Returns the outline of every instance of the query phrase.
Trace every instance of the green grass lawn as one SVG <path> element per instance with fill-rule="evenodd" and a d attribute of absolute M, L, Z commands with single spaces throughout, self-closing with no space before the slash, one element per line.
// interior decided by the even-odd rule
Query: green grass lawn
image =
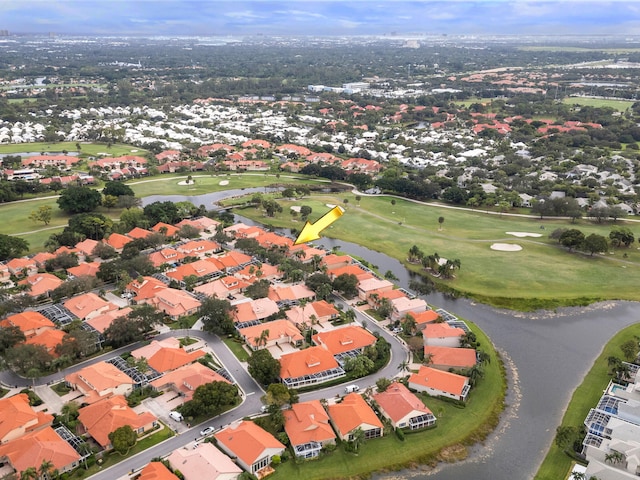
<path fill-rule="evenodd" d="M 424 396 L 423 400 L 437 418 L 437 427 L 433 429 L 407 434 L 404 441 L 400 441 L 390 429 L 386 431 L 384 438 L 366 441 L 358 455 L 346 452 L 341 448 L 317 460 L 297 464 L 293 461 L 289 461 L 277 467 L 276 472 L 271 478 L 275 480 L 280 479 L 303 478 L 309 480 L 366 477 L 374 471 L 387 470 L 396 470 L 420 463 L 431 464 L 440 460 L 453 459 L 450 452 L 457 452 L 456 460 L 465 455 L 466 447 L 483 439 L 495 426 L 501 411 L 505 388 L 505 383 L 501 368 L 501 363 L 493 349 L 489 352 L 492 362 L 485 367 L 485 375 L 471 393 L 470 398 L 465 408 L 461 408 L 449 402 Z M 489 350 L 489 340 L 480 330 L 471 325 L 485 351 Z"/>
<path fill-rule="evenodd" d="M 25 152 L 33 153 L 34 155 L 38 155 L 42 152 L 48 153 L 53 152 L 61 152 L 65 150 L 69 152 L 79 152 L 75 142 L 58 142 L 52 143 L 36 142 L 34 143 L 13 144 L 7 145 L 0 145 L 0 154 L 7 154 Z M 130 145 L 122 144 L 114 144 L 109 148 L 107 144 L 89 143 L 80 143 L 81 149 L 79 153 L 94 156 L 107 153 L 111 156 L 118 156 L 132 154 L 143 156 L 148 152 L 144 149 Z"/>
<path fill-rule="evenodd" d="M 249 357 L 249 353 L 244 349 L 243 344 L 239 342 L 232 338 L 221 337 L 223 341 L 229 348 L 232 352 L 238 359 L 239 361 L 244 362 L 248 361 Z"/>
<path fill-rule="evenodd" d="M 617 333 L 606 345 L 582 383 L 575 391 L 568 406 L 562 421 L 561 426 L 581 426 L 590 409 L 595 407 L 610 379 L 607 358 L 611 356 L 621 357 L 620 345 L 631 338 L 640 335 L 640 323 L 631 326 Z M 554 480 L 566 478 L 574 461 L 553 443 L 550 448 L 535 478 L 537 480 Z"/>
<path fill-rule="evenodd" d="M 295 222 L 289 213 L 291 205 L 309 205 L 314 209 L 309 221 L 314 221 L 329 210 L 328 204 L 344 205 L 343 198 L 349 199 L 344 215 L 324 231 L 323 235 L 360 244 L 404 261 L 411 246 L 415 244 L 427 255 L 437 252 L 441 257 L 461 260 L 461 268 L 455 279 L 444 281 L 445 286 L 498 306 L 515 306 L 524 310 L 551 306 L 584 304 L 602 299 L 616 299 L 639 300 L 640 293 L 635 286 L 640 279 L 640 251 L 634 247 L 616 250 L 611 254 L 589 256 L 564 250 L 548 235 L 557 228 L 578 228 L 586 234 L 597 233 L 607 237 L 613 227 L 612 223 L 598 224 L 583 219 L 572 225 L 571 221 L 489 215 L 480 210 L 472 211 L 436 208 L 397 198 L 394 206 L 386 196 L 362 197 L 359 208 L 352 193 L 341 194 L 315 195 L 299 201 L 279 200 L 284 210 L 273 218 L 264 216 L 263 212 L 252 208 L 239 210 L 237 213 L 274 226 L 300 229 L 303 225 L 301 221 Z M 502 252 L 491 250 L 490 246 L 496 242 L 519 244 L 524 248 L 519 252 Z M 505 232 L 527 232 L 544 235 L 540 237 L 518 238 Z M 617 221 L 632 229 L 637 239 L 640 234 L 640 223 Z M 440 231 L 438 219 L 441 215 L 445 220 Z M 413 266 L 413 270 L 420 271 L 421 267 Z M 322 244 L 322 238 L 315 243 Z"/>
<path fill-rule="evenodd" d="M 633 101 L 590 98 L 572 97 L 562 99 L 564 104 L 573 105 L 578 105 L 589 106 L 599 108 L 608 107 L 623 112 L 632 106 L 634 102 Z"/>

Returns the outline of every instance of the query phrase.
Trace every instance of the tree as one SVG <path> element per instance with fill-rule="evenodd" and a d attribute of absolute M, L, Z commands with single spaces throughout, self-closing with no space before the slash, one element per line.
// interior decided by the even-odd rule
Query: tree
<path fill-rule="evenodd" d="M 110 195 L 105 195 L 102 201 L 102 205 L 109 210 L 116 207 L 118 203 L 118 197 Z"/>
<path fill-rule="evenodd" d="M 439 226 L 439 230 L 442 230 L 442 226 L 445 220 L 446 219 L 442 216 L 441 215 L 438 219 Z"/>
<path fill-rule="evenodd" d="M 30 215 L 29 214 L 29 219 L 38 222 L 42 222 L 46 225 L 48 225 L 52 218 L 52 213 L 53 211 L 51 206 L 47 205 L 42 205 L 36 210 L 32 211 Z"/>
<path fill-rule="evenodd" d="M 409 372 L 410 368 L 409 369 L 410 365 L 406 360 L 404 360 L 398 365 L 398 369 L 402 372 Z"/>
<path fill-rule="evenodd" d="M 89 212 L 93 211 L 101 204 L 102 198 L 100 192 L 91 188 L 83 186 L 68 186 L 62 193 L 58 199 L 57 202 L 60 208 L 64 211 L 71 214 Z"/>
<path fill-rule="evenodd" d="M 55 351 L 58 356 L 66 356 L 73 359 L 78 359 L 83 358 L 93 353 L 97 350 L 97 340 L 95 336 L 91 331 L 83 329 L 81 322 L 73 323 L 68 332 L 62 339 L 61 343 L 56 346 Z"/>
<path fill-rule="evenodd" d="M 180 228 L 177 234 L 180 238 L 185 238 L 189 239 L 198 238 L 200 235 L 200 231 L 195 227 L 191 225 L 186 224 L 181 227 Z"/>
<path fill-rule="evenodd" d="M 5 360 L 9 368 L 24 376 L 33 377 L 39 376 L 46 372 L 51 363 L 53 358 L 44 345 L 36 344 L 18 344 L 7 350 L 5 356 Z"/>
<path fill-rule="evenodd" d="M 124 196 L 129 196 L 133 197 L 136 195 L 129 185 L 118 181 L 107 181 L 101 193 L 106 196 L 113 196 L 117 197 Z"/>
<path fill-rule="evenodd" d="M 556 430 L 556 434 L 555 441 L 556 445 L 564 451 L 564 452 L 571 453 L 572 450 L 575 451 L 575 447 L 581 443 L 582 430 L 580 427 L 572 426 L 559 426 Z"/>
<path fill-rule="evenodd" d="M 3 261 L 22 256 L 25 252 L 29 250 L 29 246 L 28 242 L 21 238 L 4 234 L 0 234 L 0 261 Z"/>
<path fill-rule="evenodd" d="M 312 213 L 312 207 L 306 205 L 302 205 L 300 209 L 300 214 L 303 220 L 306 220 L 308 216 Z"/>
<path fill-rule="evenodd" d="M 360 446 L 364 443 L 366 437 L 365 436 L 364 432 L 361 427 L 360 426 L 349 435 L 349 443 L 350 447 L 354 452 L 358 451 Z"/>
<path fill-rule="evenodd" d="M 310 289 L 316 293 L 316 297 L 322 299 L 326 299 L 333 289 L 332 283 L 330 277 L 323 273 L 314 273 L 306 278 L 305 285 Z"/>
<path fill-rule="evenodd" d="M 113 221 L 100 213 L 80 213 L 82 214 L 73 215 L 69 220 L 67 229 L 72 232 L 77 233 L 87 238 L 98 240 L 102 239 L 112 231 L 113 225 Z"/>
<path fill-rule="evenodd" d="M 344 370 L 349 373 L 354 377 L 362 377 L 367 375 L 372 372 L 375 367 L 375 365 L 373 361 L 365 355 L 357 355 L 359 356 L 347 358 L 344 363 Z"/>
<path fill-rule="evenodd" d="M 269 292 L 270 282 L 267 280 L 263 279 L 253 283 L 248 287 L 247 287 L 245 291 L 245 295 L 255 300 L 255 299 L 266 298 Z"/>
<path fill-rule="evenodd" d="M 169 224 L 173 224 L 181 220 L 177 207 L 173 202 L 167 201 L 165 202 L 155 202 L 145 206 L 143 210 L 145 215 L 149 220 L 151 226 L 161 222 Z"/>
<path fill-rule="evenodd" d="M 266 405 L 275 405 L 279 408 L 285 405 L 293 403 L 291 399 L 297 396 L 295 392 L 290 389 L 285 385 L 281 383 L 273 383 L 268 386 L 266 394 L 264 398 Z"/>
<path fill-rule="evenodd" d="M 38 477 L 38 473 L 36 467 L 32 466 L 24 470 L 24 471 L 20 472 L 20 480 L 36 480 Z"/>
<path fill-rule="evenodd" d="M 125 231 L 129 231 L 136 227 L 144 228 L 148 228 L 150 225 L 150 221 L 145 215 L 144 211 L 139 208 L 127 208 L 121 213 L 120 218 L 120 223 Z"/>
<path fill-rule="evenodd" d="M 625 227 L 616 227 L 610 232 L 609 237 L 613 246 L 615 247 L 619 247 L 623 245 L 628 248 L 635 240 L 633 232 L 629 228 Z"/>
<path fill-rule="evenodd" d="M 262 385 L 267 385 L 278 382 L 280 372 L 280 364 L 278 360 L 274 359 L 270 352 L 266 349 L 261 349 L 252 353 L 248 360 L 248 370 L 250 375 Z"/>
<path fill-rule="evenodd" d="M 608 247 L 608 242 L 604 236 L 593 233 L 585 237 L 583 244 L 583 248 L 590 252 L 592 257 L 594 253 L 607 251 Z"/>
<path fill-rule="evenodd" d="M 347 274 L 345 273 L 338 276 L 333 282 L 333 289 L 339 292 L 345 296 L 350 298 L 357 294 L 357 290 L 358 280 L 356 276 L 352 274 Z"/>
<path fill-rule="evenodd" d="M 567 247 L 571 251 L 576 248 L 578 248 L 583 244 L 585 237 L 583 233 L 579 230 L 575 229 L 569 229 L 564 232 L 560 235 L 559 241 L 563 246 Z"/>
<path fill-rule="evenodd" d="M 377 391 L 381 393 L 386 391 L 387 389 L 393 382 L 387 378 L 383 377 L 380 377 L 376 382 Z"/>
<path fill-rule="evenodd" d="M 635 340 L 631 339 L 626 341 L 620 345 L 620 349 L 622 352 L 626 360 L 630 362 L 634 360 L 638 353 L 638 343 L 637 339 Z"/>
<path fill-rule="evenodd" d="M 0 356 L 4 356 L 5 352 L 16 345 L 20 343 L 25 341 L 25 335 L 18 326 L 8 326 L 0 328 Z"/>
<path fill-rule="evenodd" d="M 121 454 L 126 454 L 131 447 L 137 442 L 137 435 L 130 425 L 125 425 L 109 433 L 108 437 L 115 451 Z"/>
<path fill-rule="evenodd" d="M 202 318 L 204 330 L 212 333 L 221 334 L 230 334 L 234 332 L 234 327 L 231 314 L 233 308 L 228 300 L 224 299 L 219 299 L 215 297 L 207 297 L 200 306 L 198 314 Z"/>
<path fill-rule="evenodd" d="M 181 413 L 186 416 L 198 416 L 202 415 L 211 416 L 217 415 L 221 413 L 226 409 L 236 404 L 238 397 L 238 390 L 236 386 L 224 381 L 215 381 L 197 387 L 193 395 L 192 400 L 184 404 L 180 409 Z"/>
<path fill-rule="evenodd" d="M 99 242 L 94 248 L 91 255 L 98 257 L 103 260 L 107 260 L 116 257 L 118 254 L 116 250 L 112 246 L 108 244 L 103 242 Z"/>
<path fill-rule="evenodd" d="M 38 473 L 40 478 L 49 478 L 50 473 L 54 470 L 54 465 L 51 461 L 44 459 L 43 459 L 38 469 Z"/>
<path fill-rule="evenodd" d="M 610 453 L 605 454 L 605 461 L 606 463 L 615 464 L 620 464 L 625 463 L 626 459 L 626 455 L 623 453 L 615 450 L 611 450 Z"/>
<path fill-rule="evenodd" d="M 119 317 L 114 320 L 104 332 L 105 341 L 114 347 L 118 347 L 136 342 L 142 340 L 147 332 L 152 330 L 153 326 L 162 322 L 163 314 L 155 309 L 152 305 L 146 304 L 137 307 L 124 317 Z"/>

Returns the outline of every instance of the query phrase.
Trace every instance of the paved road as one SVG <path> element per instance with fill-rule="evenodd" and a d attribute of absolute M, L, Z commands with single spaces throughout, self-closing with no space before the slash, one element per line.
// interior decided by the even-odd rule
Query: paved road
<path fill-rule="evenodd" d="M 184 447 L 200 437 L 199 431 L 208 426 L 213 426 L 216 430 L 228 424 L 259 412 L 262 405 L 261 398 L 264 392 L 247 371 L 245 367 L 218 336 L 199 330 L 175 330 L 154 337 L 158 340 L 174 336 L 190 336 L 202 338 L 214 352 L 241 390 L 243 401 L 238 407 L 203 423 L 195 426 L 157 445 L 119 463 L 91 477 L 96 480 L 112 480 L 126 476 L 133 470 L 138 470 L 154 458 L 164 456 L 179 448 Z M 391 359 L 388 365 L 376 373 L 353 382 L 363 389 L 375 384 L 375 380 L 381 377 L 393 378 L 399 371 L 398 364 L 407 358 L 407 351 L 394 335 L 379 326 L 369 317 L 355 309 L 357 323 L 367 322 L 367 328 L 374 332 L 379 332 L 391 345 Z M 0 381 L 6 385 L 19 386 L 47 385 L 60 381 L 68 374 L 97 362 L 104 361 L 141 346 L 142 341 L 91 359 L 54 374 L 36 379 L 26 379 L 8 371 L 0 372 Z M 303 401 L 313 399 L 330 398 L 344 393 L 344 386 L 336 386 L 303 394 L 299 398 Z M 336 298 L 336 302 L 345 309 L 350 308 L 343 299 Z"/>

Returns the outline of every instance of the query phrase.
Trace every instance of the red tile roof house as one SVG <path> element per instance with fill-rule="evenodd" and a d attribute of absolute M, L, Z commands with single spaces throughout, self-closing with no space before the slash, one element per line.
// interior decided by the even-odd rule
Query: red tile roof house
<path fill-rule="evenodd" d="M 320 333 L 313 335 L 312 340 L 315 345 L 321 346 L 330 352 L 335 358 L 342 365 L 347 358 L 363 354 L 366 347 L 374 345 L 378 341 L 376 337 L 362 327 L 355 325 L 348 325 L 343 327 Z"/>
<path fill-rule="evenodd" d="M 34 256 L 30 258 L 35 262 L 39 269 L 45 269 L 46 267 L 46 263 L 47 261 L 56 257 L 53 253 L 47 252 L 38 252 L 38 253 L 34 255 Z"/>
<path fill-rule="evenodd" d="M 437 419 L 425 404 L 403 384 L 398 382 L 393 382 L 385 391 L 373 395 L 373 399 L 377 404 L 380 411 L 383 416 L 388 419 L 394 428 L 408 428 L 413 430 L 435 425 Z"/>
<path fill-rule="evenodd" d="M 289 321 L 280 319 L 251 326 L 239 329 L 239 333 L 247 345 L 254 351 L 265 348 L 273 347 L 284 344 L 289 344 L 295 347 L 301 347 L 304 341 L 304 338 L 300 331 Z M 266 332 L 264 338 L 262 332 Z"/>
<path fill-rule="evenodd" d="M 103 362 L 99 362 L 88 366 L 76 372 L 68 374 L 65 378 L 66 383 L 72 388 L 81 392 L 84 396 L 83 403 L 92 404 L 104 398 L 108 398 L 117 395 L 128 395 L 133 389 L 134 382 L 130 377 L 110 363 Z"/>
<path fill-rule="evenodd" d="M 275 301 L 268 298 L 262 298 L 241 303 L 235 305 L 235 310 L 232 314 L 235 327 L 238 329 L 260 324 L 261 321 L 274 314 L 279 312 L 279 308 Z"/>
<path fill-rule="evenodd" d="M 282 382 L 290 388 L 297 388 L 308 385 L 314 385 L 345 376 L 345 372 L 335 359 L 331 353 L 321 346 L 314 346 L 303 350 L 283 355 L 279 360 L 281 367 L 280 377 Z"/>
<path fill-rule="evenodd" d="M 149 276 L 145 276 L 140 283 L 138 279 L 134 280 L 127 285 L 125 289 L 127 293 L 131 293 L 134 294 L 134 300 L 139 303 L 144 303 L 143 301 L 154 297 L 157 291 L 169 288 L 166 284 L 156 278 Z"/>
<path fill-rule="evenodd" d="M 101 262 L 92 262 L 88 263 L 82 263 L 75 267 L 68 268 L 67 273 L 73 277 L 90 276 L 95 277 L 100 267 Z"/>
<path fill-rule="evenodd" d="M 149 236 L 155 234 L 152 231 L 138 227 L 134 227 L 133 229 L 126 233 L 126 236 L 131 238 L 134 239 L 143 239 L 149 237 Z"/>
<path fill-rule="evenodd" d="M 176 321 L 181 317 L 191 315 L 197 312 L 202 303 L 194 297 L 190 295 L 185 291 L 171 288 L 160 289 L 155 291 L 154 296 L 143 301 L 140 303 L 148 303 L 153 305 L 168 316 L 171 320 Z"/>
<path fill-rule="evenodd" d="M 49 426 L 29 433 L 17 439 L 0 446 L 0 460 L 10 464 L 17 472 L 22 472 L 31 467 L 39 467 L 45 461 L 52 462 L 52 468 L 60 473 L 64 473 L 72 470 L 78 466 L 81 457 L 67 441 L 63 439 Z"/>
<path fill-rule="evenodd" d="M 162 373 L 175 370 L 179 368 L 192 363 L 205 355 L 205 351 L 199 350 L 188 352 L 178 345 L 171 347 L 162 345 L 160 342 L 152 341 L 149 345 L 142 347 L 131 352 L 132 357 L 139 359 L 143 358 L 147 359 L 148 365 L 156 371 Z"/>
<path fill-rule="evenodd" d="M 166 390 L 172 390 L 182 398 L 184 402 L 191 400 L 196 389 L 200 386 L 216 381 L 230 383 L 229 381 L 211 369 L 197 362 L 189 364 L 167 373 L 149 384 L 157 391 Z"/>
<path fill-rule="evenodd" d="M 26 311 L 24 312 L 12 315 L 0 321 L 0 327 L 18 326 L 27 339 L 28 338 L 35 336 L 47 330 L 52 330 L 56 328 L 55 324 L 50 320 L 40 313 L 35 311 Z"/>
<path fill-rule="evenodd" d="M 35 274 L 38 272 L 38 267 L 35 261 L 31 259 L 25 257 L 23 258 L 16 258 L 9 260 L 6 264 L 9 270 L 10 274 L 14 275 L 19 278 Z"/>
<path fill-rule="evenodd" d="M 393 290 L 394 284 L 387 280 L 375 278 L 372 278 L 360 281 L 357 287 L 358 293 L 358 298 L 363 301 L 367 300 L 369 295 L 374 292 L 384 292 L 388 291 Z"/>
<path fill-rule="evenodd" d="M 399 320 L 406 314 L 412 312 L 418 313 L 426 310 L 428 307 L 427 303 L 422 299 L 418 298 L 410 299 L 407 297 L 401 297 L 397 299 L 391 300 L 392 308 L 392 312 L 390 316 L 393 321 Z"/>
<path fill-rule="evenodd" d="M 137 480 L 179 480 L 179 478 L 170 471 L 163 463 L 156 461 L 149 463 L 141 470 Z M 184 479 L 187 479 L 186 475 Z"/>
<path fill-rule="evenodd" d="M 250 285 L 249 283 L 237 278 L 227 276 L 201 285 L 194 288 L 194 292 L 200 293 L 209 296 L 214 296 L 220 299 L 224 299 L 231 295 L 235 295 L 242 292 Z"/>
<path fill-rule="evenodd" d="M 155 267 L 159 267 L 164 264 L 171 265 L 181 261 L 186 255 L 172 248 L 163 248 L 162 250 L 150 253 L 148 257 L 151 262 Z"/>
<path fill-rule="evenodd" d="M 52 329 L 50 330 L 46 330 L 35 336 L 31 337 L 25 341 L 25 344 L 40 345 L 44 346 L 49 354 L 56 358 L 59 356 L 55 352 L 56 347 L 62 342 L 62 340 L 66 334 L 64 331 L 56 329 Z"/>
<path fill-rule="evenodd" d="M 166 150 L 164 151 L 159 153 L 155 155 L 156 159 L 158 160 L 159 164 L 162 164 L 168 161 L 176 161 L 180 159 L 181 152 L 177 150 Z"/>
<path fill-rule="evenodd" d="M 111 450 L 113 446 L 108 436 L 108 434 L 125 425 L 129 425 L 139 436 L 153 429 L 158 425 L 157 419 L 151 412 L 146 412 L 139 414 L 128 406 L 125 397 L 119 395 L 110 398 L 106 398 L 80 409 L 78 419 L 84 429 L 83 433 L 87 433 L 105 450 Z"/>
<path fill-rule="evenodd" d="M 21 160 L 22 167 L 42 168 L 50 166 L 69 168 L 79 162 L 81 158 L 77 156 L 63 155 L 38 155 L 25 158 Z"/>
<path fill-rule="evenodd" d="M 185 480 L 236 480 L 242 472 L 242 469 L 237 465 L 226 455 L 219 450 L 211 443 L 206 442 L 200 444 L 193 448 L 182 448 L 173 451 L 167 458 L 172 468 L 181 472 Z M 144 480 L 141 476 L 139 480 Z"/>
<path fill-rule="evenodd" d="M 181 245 L 176 248 L 178 251 L 183 253 L 189 256 L 198 256 L 199 258 L 203 258 L 219 252 L 222 250 L 219 244 L 215 242 L 210 240 L 201 239 L 199 240 L 193 240 Z"/>
<path fill-rule="evenodd" d="M 150 229 L 153 231 L 159 233 L 163 233 L 167 238 L 175 236 L 180 229 L 170 224 L 162 223 L 164 222 L 159 222 Z"/>
<path fill-rule="evenodd" d="M 345 396 L 341 402 L 328 407 L 328 413 L 332 424 L 340 439 L 344 441 L 352 441 L 354 432 L 359 428 L 363 431 L 366 439 L 382 437 L 384 428 L 382 423 L 373 410 L 367 403 L 362 396 L 356 393 L 350 393 Z"/>
<path fill-rule="evenodd" d="M 102 241 L 104 242 L 112 247 L 119 253 L 121 253 L 123 248 L 126 244 L 131 242 L 133 239 L 124 235 L 117 233 L 111 233 L 108 238 Z"/>
<path fill-rule="evenodd" d="M 286 447 L 270 434 L 251 421 L 240 421 L 229 426 L 214 435 L 220 449 L 232 457 L 236 457 L 236 462 L 248 472 L 261 478 L 272 470 L 270 466 L 273 456 L 280 456 Z"/>
<path fill-rule="evenodd" d="M 85 239 L 85 240 L 76 244 L 75 248 L 78 253 L 80 262 L 81 257 L 83 262 L 87 256 L 88 257 L 93 256 L 93 252 L 95 248 L 99 242 L 95 240 L 91 239 Z"/>
<path fill-rule="evenodd" d="M 430 359 L 429 363 L 431 367 L 442 370 L 448 370 L 452 368 L 459 370 L 464 370 L 472 368 L 477 363 L 476 350 L 468 348 L 458 348 L 434 346 L 424 346 L 424 353 L 425 359 Z"/>
<path fill-rule="evenodd" d="M 409 379 L 409 388 L 417 391 L 424 392 L 432 396 L 442 396 L 461 401 L 466 401 L 470 388 L 468 377 L 448 372 L 425 366 L 421 366 L 419 372 L 411 375 Z"/>
<path fill-rule="evenodd" d="M 284 285 L 270 286 L 268 297 L 274 301 L 280 306 L 285 306 L 298 305 L 301 299 L 310 301 L 315 299 L 315 293 L 303 284 L 299 284 L 297 285 L 286 286 Z"/>
<path fill-rule="evenodd" d="M 92 318 L 85 321 L 88 324 L 101 334 L 108 328 L 115 319 L 127 315 L 133 311 L 131 307 L 127 307 L 119 310 L 112 310 L 101 315 Z"/>
<path fill-rule="evenodd" d="M 326 445 L 335 444 L 336 436 L 330 424 L 328 415 L 319 400 L 313 400 L 311 401 L 292 404 L 291 408 L 283 412 L 284 420 L 284 427 L 293 449 L 296 456 L 307 459 L 314 458 L 318 456 L 322 448 Z"/>
<path fill-rule="evenodd" d="M 295 306 L 285 312 L 288 320 L 301 330 L 304 329 L 309 328 L 314 324 L 322 324 L 339 317 L 339 312 L 335 307 L 324 300 L 308 303 L 303 307 L 299 306 Z"/>
<path fill-rule="evenodd" d="M 462 328 L 452 327 L 446 323 L 433 323 L 427 325 L 423 330 L 423 340 L 425 346 L 436 346 L 456 348 L 460 346 L 462 337 L 466 334 Z"/>
<path fill-rule="evenodd" d="M 203 259 L 193 262 L 180 265 L 171 270 L 165 272 L 166 276 L 182 283 L 181 285 L 184 287 L 184 278 L 190 276 L 194 276 L 200 279 L 204 279 L 208 277 L 212 277 L 216 274 L 222 274 L 220 268 L 213 263 Z"/>
<path fill-rule="evenodd" d="M 94 293 L 91 292 L 82 294 L 65 301 L 63 304 L 69 311 L 81 320 L 87 320 L 110 311 L 119 309 L 116 305 L 104 300 Z"/>
<path fill-rule="evenodd" d="M 30 432 L 44 428 L 51 425 L 53 421 L 53 416 L 44 412 L 36 412 L 29 404 L 29 399 L 27 394 L 18 394 L 11 397 L 0 399 L 0 445 L 21 437 Z"/>
<path fill-rule="evenodd" d="M 422 331 L 429 324 L 436 322 L 441 316 L 434 310 L 429 309 L 418 313 L 414 312 L 410 312 L 409 315 L 415 320 L 417 329 Z"/>

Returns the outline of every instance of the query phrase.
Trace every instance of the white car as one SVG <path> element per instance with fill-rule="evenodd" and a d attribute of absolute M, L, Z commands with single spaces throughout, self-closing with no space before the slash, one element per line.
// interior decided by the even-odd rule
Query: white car
<path fill-rule="evenodd" d="M 200 435 L 202 436 L 206 436 L 214 432 L 214 427 L 210 426 L 209 426 L 200 431 Z"/>
<path fill-rule="evenodd" d="M 360 388 L 359 386 L 354 384 L 355 385 L 349 385 L 345 387 L 345 393 L 350 393 L 357 392 L 361 389 Z"/>

